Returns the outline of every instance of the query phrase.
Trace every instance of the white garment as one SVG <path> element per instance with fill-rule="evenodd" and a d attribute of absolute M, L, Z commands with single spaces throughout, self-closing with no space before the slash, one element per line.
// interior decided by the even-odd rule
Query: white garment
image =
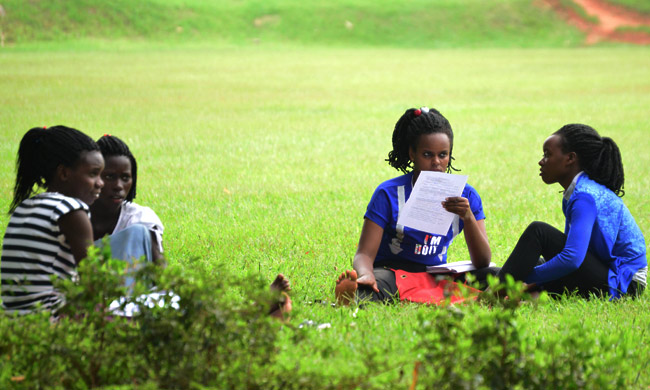
<path fill-rule="evenodd" d="M 141 224 L 154 233 L 160 254 L 163 253 L 162 238 L 164 228 L 162 222 L 152 209 L 148 207 L 139 205 L 132 202 L 124 201 L 121 206 L 120 215 L 112 234 L 119 232 L 134 224 Z"/>

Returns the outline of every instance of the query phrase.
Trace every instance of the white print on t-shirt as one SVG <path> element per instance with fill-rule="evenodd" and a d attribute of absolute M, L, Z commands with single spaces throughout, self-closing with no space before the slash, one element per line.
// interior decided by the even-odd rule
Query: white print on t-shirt
<path fill-rule="evenodd" d="M 435 253 L 443 237 L 441 236 L 426 235 L 423 244 L 416 244 L 414 252 L 416 255 L 421 255 L 426 256 Z"/>

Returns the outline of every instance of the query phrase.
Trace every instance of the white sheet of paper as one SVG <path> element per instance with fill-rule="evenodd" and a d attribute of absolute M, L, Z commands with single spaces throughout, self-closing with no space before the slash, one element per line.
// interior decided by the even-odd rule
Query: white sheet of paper
<path fill-rule="evenodd" d="M 461 196 L 468 176 L 429 171 L 421 171 L 411 194 L 398 218 L 398 224 L 429 233 L 441 235 L 446 235 L 450 227 L 455 215 L 445 210 L 442 206 L 442 202 L 448 197 L 456 197 Z"/>

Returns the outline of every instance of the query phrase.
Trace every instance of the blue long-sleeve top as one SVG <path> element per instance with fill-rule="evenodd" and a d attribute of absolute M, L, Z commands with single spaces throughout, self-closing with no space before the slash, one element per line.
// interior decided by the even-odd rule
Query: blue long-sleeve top
<path fill-rule="evenodd" d="M 560 253 L 543 264 L 536 267 L 526 279 L 526 283 L 543 283 L 558 279 L 578 269 L 584 260 L 588 250 L 609 267 L 608 282 L 611 296 L 615 298 L 626 292 L 636 272 L 647 267 L 646 248 L 643 235 L 631 214 L 620 198 L 615 193 L 604 186 L 590 179 L 585 173 L 577 175 L 572 184 L 565 192 L 562 207 L 565 218 L 565 233 L 567 237 L 565 246 Z"/>

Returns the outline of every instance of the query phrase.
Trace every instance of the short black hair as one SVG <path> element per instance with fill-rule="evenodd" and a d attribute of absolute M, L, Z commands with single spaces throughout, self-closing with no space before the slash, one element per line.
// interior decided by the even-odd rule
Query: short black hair
<path fill-rule="evenodd" d="M 438 110 L 422 108 L 420 109 L 410 108 L 400 117 L 395 126 L 392 137 L 393 150 L 390 151 L 386 160 L 392 167 L 405 173 L 412 168 L 412 162 L 409 155 L 409 149 L 417 149 L 417 144 L 421 135 L 436 133 L 442 133 L 448 136 L 450 143 L 450 147 L 449 162 L 447 168 L 448 174 L 451 170 L 458 171 L 451 164 L 454 159 L 452 156 L 454 135 L 450 123 Z"/>
<path fill-rule="evenodd" d="M 137 165 L 136 160 L 129 148 L 120 138 L 107 134 L 106 134 L 96 141 L 105 160 L 106 158 L 114 156 L 126 156 L 130 161 L 131 167 L 132 185 L 130 191 L 126 196 L 125 200 L 131 203 L 136 196 L 137 174 Z"/>

